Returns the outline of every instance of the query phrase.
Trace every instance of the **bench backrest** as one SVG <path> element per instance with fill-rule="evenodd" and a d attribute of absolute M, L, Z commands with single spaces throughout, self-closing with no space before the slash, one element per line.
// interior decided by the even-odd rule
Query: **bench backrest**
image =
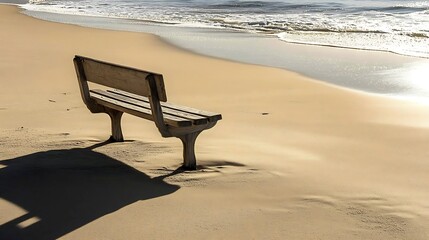
<path fill-rule="evenodd" d="M 80 56 L 75 56 L 74 60 L 79 79 L 81 81 L 87 81 L 106 86 L 147 97 L 149 97 L 151 93 L 151 87 L 156 89 L 159 101 L 167 101 L 166 93 L 162 74 L 154 73 L 118 65 Z M 148 81 L 152 81 L 151 85 Z"/>

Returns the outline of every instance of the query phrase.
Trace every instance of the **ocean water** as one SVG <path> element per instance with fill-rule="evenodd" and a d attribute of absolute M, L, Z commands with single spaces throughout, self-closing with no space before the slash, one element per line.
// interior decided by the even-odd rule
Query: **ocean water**
<path fill-rule="evenodd" d="M 225 0 L 31 0 L 28 4 L 21 5 L 27 10 L 76 15 L 130 19 L 181 27 L 233 29 L 239 31 L 275 36 L 280 40 L 286 42 L 349 48 L 391 52 L 404 55 L 429 58 L 429 1 L 401 0 L 330 0 L 326 1 L 318 0 L 261 0 L 257 1 Z"/>

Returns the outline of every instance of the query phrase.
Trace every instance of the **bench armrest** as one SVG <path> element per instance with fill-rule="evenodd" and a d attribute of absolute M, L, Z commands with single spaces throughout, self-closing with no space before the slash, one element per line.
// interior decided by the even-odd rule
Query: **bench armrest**
<path fill-rule="evenodd" d="M 167 125 L 165 124 L 162 110 L 159 98 L 155 79 L 154 74 L 153 76 L 152 74 L 147 76 L 147 81 L 148 87 L 150 90 L 150 94 L 148 97 L 150 103 L 151 109 L 155 124 L 163 137 L 170 137 L 172 136 L 168 129 Z"/>
<path fill-rule="evenodd" d="M 73 61 L 74 63 L 77 76 L 80 90 L 82 99 L 83 101 L 91 112 L 94 113 L 104 112 L 104 107 L 97 104 L 90 98 L 90 93 L 88 83 L 86 78 L 85 73 L 79 58 L 75 57 Z"/>

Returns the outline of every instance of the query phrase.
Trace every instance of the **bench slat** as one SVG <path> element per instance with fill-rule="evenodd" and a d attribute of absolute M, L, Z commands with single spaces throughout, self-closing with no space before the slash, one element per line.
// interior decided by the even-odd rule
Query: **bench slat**
<path fill-rule="evenodd" d="M 206 118 L 211 122 L 215 122 L 222 119 L 222 118 L 221 114 L 205 111 L 196 109 L 189 107 L 174 104 L 166 102 L 161 102 L 161 107 L 162 105 L 163 109 L 167 108 L 184 112 L 201 116 Z M 148 98 L 131 93 L 124 91 L 116 89 L 112 90 L 108 90 L 106 91 L 118 94 L 138 100 L 150 103 L 149 102 Z"/>
<path fill-rule="evenodd" d="M 111 91 L 106 91 L 98 89 L 93 89 L 89 92 L 93 92 L 104 96 L 110 98 L 127 103 L 129 103 L 137 106 L 140 107 L 151 109 L 150 104 L 149 102 L 138 100 L 134 98 L 127 97 Z M 162 107 L 163 114 L 167 114 L 178 117 L 187 119 L 192 121 L 194 125 L 199 125 L 206 124 L 208 121 L 207 117 L 205 117 L 173 109 Z"/>
<path fill-rule="evenodd" d="M 153 118 L 151 110 L 146 108 L 133 105 L 134 104 L 127 103 L 106 97 L 102 95 L 93 92 L 90 93 L 91 98 L 95 100 L 98 104 L 104 105 L 110 108 L 125 112 L 136 116 L 148 119 L 153 121 Z M 190 126 L 193 124 L 190 120 L 170 115 L 171 114 L 164 114 L 164 120 L 166 124 L 171 126 L 178 127 L 183 127 Z"/>

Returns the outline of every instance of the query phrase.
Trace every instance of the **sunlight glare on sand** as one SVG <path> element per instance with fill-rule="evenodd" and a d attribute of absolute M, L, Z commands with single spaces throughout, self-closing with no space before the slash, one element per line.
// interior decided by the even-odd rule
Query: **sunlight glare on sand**
<path fill-rule="evenodd" d="M 394 73 L 395 73 L 397 77 L 397 81 L 404 83 L 404 85 L 409 86 L 409 94 L 402 96 L 397 96 L 398 98 L 402 98 L 414 100 L 429 106 L 429 61 L 420 61 L 418 62 L 407 64 L 404 68 L 396 69 Z"/>
<path fill-rule="evenodd" d="M 417 89 L 421 90 L 422 91 L 429 91 L 429 62 L 425 61 L 426 62 L 421 62 L 413 63 L 410 67 L 406 68 L 402 74 L 402 78 Z"/>

